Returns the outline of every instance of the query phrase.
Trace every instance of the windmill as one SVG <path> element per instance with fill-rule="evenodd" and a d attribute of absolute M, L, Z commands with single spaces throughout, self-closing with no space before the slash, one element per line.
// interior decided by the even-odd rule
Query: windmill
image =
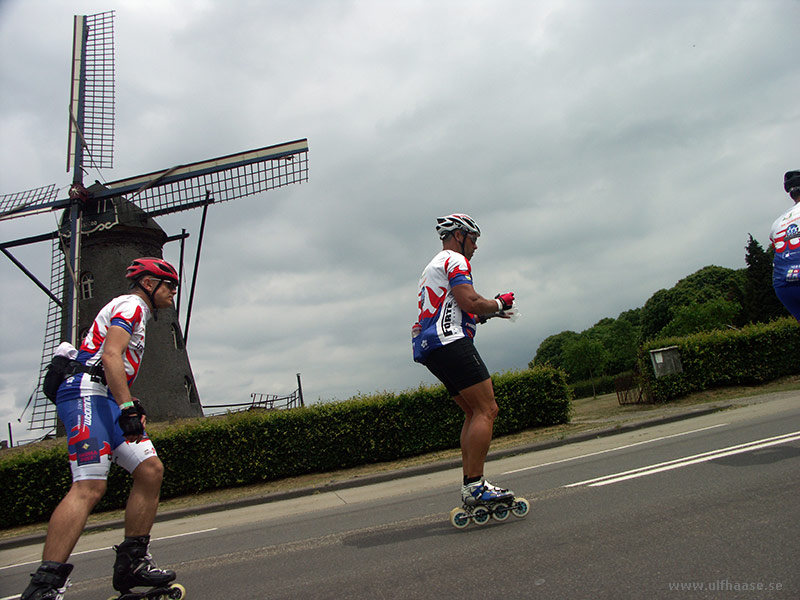
<path fill-rule="evenodd" d="M 126 289 L 124 270 L 135 256 L 162 256 L 165 242 L 180 240 L 182 264 L 184 234 L 170 237 L 154 222 L 156 217 L 202 207 L 203 211 L 192 289 L 197 275 L 197 267 L 208 206 L 308 180 L 307 139 L 302 139 L 173 167 L 125 179 L 85 186 L 83 180 L 86 168 L 103 169 L 113 168 L 114 116 L 114 51 L 113 28 L 114 11 L 74 17 L 73 49 L 67 167 L 73 178 L 66 198 L 61 198 L 57 184 L 0 196 L 0 221 L 51 211 L 63 210 L 58 230 L 0 244 L 0 250 L 49 297 L 39 382 L 27 405 L 33 404 L 28 429 L 55 429 L 57 422 L 55 408 L 41 392 L 41 381 L 47 364 L 59 343 L 66 340 L 78 345 L 100 307 Z M 185 328 L 181 330 L 175 309 L 159 310 L 158 320 L 148 326 L 148 351 L 133 390 L 138 397 L 158 399 L 148 404 L 148 418 L 155 421 L 174 417 L 203 415 L 185 347 L 192 301 L 190 296 Z M 51 242 L 51 285 L 43 285 L 8 249 L 47 240 Z"/>

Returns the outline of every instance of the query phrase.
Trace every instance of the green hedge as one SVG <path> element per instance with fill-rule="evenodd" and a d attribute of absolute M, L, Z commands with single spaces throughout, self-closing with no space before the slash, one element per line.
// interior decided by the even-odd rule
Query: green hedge
<path fill-rule="evenodd" d="M 398 394 L 386 392 L 335 403 L 319 404 L 304 408 L 281 411 L 254 411 L 202 419 L 153 434 L 153 441 L 165 466 L 162 499 L 210 490 L 268 481 L 286 477 L 402 458 L 458 446 L 463 414 L 450 399 L 442 386 L 424 387 Z M 3 527 L 9 527 L 46 520 L 71 484 L 65 448 L 0 455 L 0 503 L 4 511 Z M 572 395 L 562 371 L 546 366 L 493 376 L 493 382 L 500 413 L 495 425 L 495 435 L 502 435 L 530 428 L 569 422 Z M 130 487 L 130 477 L 121 469 L 112 466 L 106 495 L 98 507 L 98 511 L 124 507 Z"/>
<path fill-rule="evenodd" d="M 784 318 L 764 324 L 749 325 L 739 330 L 722 330 L 700 333 L 685 337 L 660 339 L 649 342 L 642 347 L 638 359 L 644 385 L 655 401 L 664 402 L 690 393 L 723 386 L 760 384 L 784 376 L 800 373 L 800 327 L 794 318 Z M 656 378 L 650 357 L 650 350 L 677 345 L 683 372 Z"/>

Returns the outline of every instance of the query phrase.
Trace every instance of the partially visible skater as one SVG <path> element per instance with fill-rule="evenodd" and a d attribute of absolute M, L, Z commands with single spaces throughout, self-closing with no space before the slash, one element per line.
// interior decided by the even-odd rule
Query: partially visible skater
<path fill-rule="evenodd" d="M 784 174 L 784 188 L 795 204 L 774 221 L 770 233 L 770 241 L 774 250 L 773 273 L 773 288 L 779 300 L 796 319 L 800 322 L 800 203 L 800 171 L 789 171 Z"/>

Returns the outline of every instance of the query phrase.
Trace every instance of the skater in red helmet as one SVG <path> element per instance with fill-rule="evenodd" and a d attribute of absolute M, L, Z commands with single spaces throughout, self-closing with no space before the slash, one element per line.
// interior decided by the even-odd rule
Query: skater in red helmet
<path fill-rule="evenodd" d="M 159 258 L 143 257 L 133 261 L 125 274 L 130 282 L 130 292 L 113 299 L 101 309 L 78 349 L 64 343 L 56 354 L 64 357 L 57 372 L 51 368 L 53 388 L 45 381 L 45 392 L 56 404 L 58 415 L 66 430 L 73 484 L 51 516 L 41 562 L 21 600 L 61 599 L 73 567 L 67 561 L 84 529 L 88 516 L 106 491 L 108 470 L 112 461 L 129 471 L 133 478 L 133 485 L 126 508 L 124 541 L 118 546 L 113 581 L 116 590 L 127 593 L 134 586 L 165 586 L 175 579 L 175 572 L 156 568 L 148 551 L 150 533 L 157 510 L 164 467 L 144 429 L 146 421 L 145 410 L 139 401 L 131 396 L 130 388 L 137 376 L 144 351 L 146 323 L 159 309 L 171 307 L 179 282 L 178 272 L 169 263 Z"/>

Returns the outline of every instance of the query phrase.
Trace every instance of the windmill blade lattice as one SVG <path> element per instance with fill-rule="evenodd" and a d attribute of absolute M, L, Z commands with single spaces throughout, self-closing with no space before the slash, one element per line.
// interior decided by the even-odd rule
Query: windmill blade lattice
<path fill-rule="evenodd" d="M 20 192 L 0 195 L 0 221 L 45 211 L 52 210 L 59 207 L 55 201 L 58 194 L 58 190 L 55 183 L 50 185 Z"/>
<path fill-rule="evenodd" d="M 114 11 L 92 15 L 75 17 L 73 57 L 67 163 L 67 172 L 73 167 L 77 157 L 79 169 L 88 160 L 94 168 L 113 168 L 115 93 L 115 71 L 113 25 Z"/>
<path fill-rule="evenodd" d="M 95 192 L 93 196 L 99 200 L 107 197 L 123 195 L 153 216 L 168 214 L 190 209 L 204 203 L 208 191 L 216 202 L 228 201 L 308 180 L 308 144 L 306 139 L 286 143 L 180 166 L 170 169 L 104 184 L 107 190 Z"/>
<path fill-rule="evenodd" d="M 48 305 L 40 372 L 38 384 L 34 393 L 32 412 L 29 421 L 29 430 L 52 430 L 57 422 L 56 406 L 42 393 L 42 384 L 46 369 L 49 364 L 56 349 L 61 342 L 61 332 L 63 311 L 61 307 L 51 300 Z M 52 241 L 51 275 L 50 290 L 62 290 L 66 273 L 66 265 L 61 247 L 61 240 L 57 235 Z"/>

